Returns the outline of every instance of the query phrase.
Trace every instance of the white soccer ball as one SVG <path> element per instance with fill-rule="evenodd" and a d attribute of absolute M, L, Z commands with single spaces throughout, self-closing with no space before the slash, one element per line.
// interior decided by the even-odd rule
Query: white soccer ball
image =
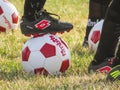
<path fill-rule="evenodd" d="M 18 12 L 16 8 L 13 4 L 6 0 L 0 0 L 0 32 L 7 32 L 17 28 L 18 26 L 19 19 L 18 14 Z"/>
<path fill-rule="evenodd" d="M 28 40 L 24 45 L 22 51 L 22 64 L 23 68 L 26 72 L 35 74 L 39 74 L 48 75 L 46 74 L 57 75 L 62 74 L 64 72 L 69 68 L 71 62 L 71 58 L 70 51 L 67 45 L 66 44 L 62 39 L 55 35 L 49 34 L 44 34 L 46 35 L 42 35 L 38 37 L 33 37 Z"/>
<path fill-rule="evenodd" d="M 97 24 L 94 25 L 94 26 L 91 30 L 88 37 L 88 43 L 90 50 L 90 51 L 95 52 L 96 52 L 96 51 L 98 47 L 99 42 L 101 34 L 103 24 L 104 20 L 99 21 Z"/>

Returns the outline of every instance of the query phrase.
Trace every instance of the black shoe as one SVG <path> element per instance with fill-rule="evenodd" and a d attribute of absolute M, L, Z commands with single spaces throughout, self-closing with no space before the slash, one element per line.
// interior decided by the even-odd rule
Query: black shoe
<path fill-rule="evenodd" d="M 26 35 L 32 34 L 36 34 L 45 33 L 43 34 L 50 33 L 56 33 L 60 32 L 58 33 L 63 33 L 65 31 L 70 31 L 73 27 L 74 26 L 70 23 L 64 22 L 59 21 L 59 19 L 56 19 L 49 15 L 54 15 L 58 16 L 59 15 L 49 13 L 44 10 L 41 10 L 36 16 L 36 17 L 35 21 L 31 22 L 29 21 L 23 16 L 20 24 L 21 32 Z"/>
<path fill-rule="evenodd" d="M 88 47 L 88 40 L 86 39 L 84 39 L 82 46 L 84 47 Z"/>
<path fill-rule="evenodd" d="M 114 67 L 113 68 L 108 74 L 106 79 L 109 81 L 113 81 L 118 80 L 120 83 L 120 65 L 118 65 Z"/>
<path fill-rule="evenodd" d="M 104 62 L 100 63 L 101 64 L 95 63 L 97 62 L 93 60 L 90 64 L 88 68 L 88 73 L 95 72 L 99 72 L 103 73 L 103 72 L 107 73 L 111 70 L 113 62 L 115 58 L 113 57 L 114 58 L 109 58 L 104 60 Z"/>

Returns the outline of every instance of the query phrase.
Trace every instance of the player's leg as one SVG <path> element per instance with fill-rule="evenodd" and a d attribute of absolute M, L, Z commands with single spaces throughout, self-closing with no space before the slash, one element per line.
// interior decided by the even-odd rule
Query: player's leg
<path fill-rule="evenodd" d="M 24 9 L 24 14 L 21 21 L 20 25 L 21 29 L 21 32 L 26 35 L 27 34 L 32 34 L 47 33 L 55 33 L 60 32 L 60 33 L 62 32 L 71 30 L 73 27 L 74 26 L 70 23 L 64 22 L 59 21 L 59 19 L 54 18 L 50 15 L 57 15 L 55 14 L 50 13 L 43 9 L 44 7 L 44 3 L 45 5 L 46 0 L 25 0 Z M 58 18 L 60 17 L 57 14 Z"/>
<path fill-rule="evenodd" d="M 41 10 L 42 8 L 43 10 L 44 5 L 46 1 L 47 0 L 25 0 L 24 7 L 24 11 L 23 16 L 30 21 L 34 21 L 35 19 L 35 13 Z"/>
<path fill-rule="evenodd" d="M 84 39 L 83 46 L 88 46 L 88 38 L 91 28 L 98 22 L 102 19 L 104 19 L 105 14 L 108 6 L 111 0 L 90 0 L 89 3 L 89 9 L 88 22 L 86 28 L 85 38 Z"/>
<path fill-rule="evenodd" d="M 120 34 L 119 32 L 120 30 L 119 31 L 120 17 L 120 9 L 119 11 L 120 5 L 120 1 L 118 0 L 113 0 L 113 1 L 110 6 L 107 12 L 103 26 L 100 40 L 98 47 L 98 48 L 94 57 L 94 59 L 90 64 L 88 68 L 89 73 L 92 69 L 94 71 L 98 70 L 102 70 L 104 71 L 108 70 L 109 72 L 110 68 L 108 68 L 112 66 L 112 61 L 115 59 L 110 57 L 114 57 L 115 52 L 117 43 L 118 42 L 118 38 Z"/>

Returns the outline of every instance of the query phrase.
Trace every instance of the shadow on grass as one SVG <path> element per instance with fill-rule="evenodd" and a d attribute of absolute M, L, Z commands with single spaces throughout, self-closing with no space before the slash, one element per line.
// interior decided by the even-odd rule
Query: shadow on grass
<path fill-rule="evenodd" d="M 18 79 L 22 79 L 27 80 L 29 78 L 33 77 L 33 75 L 25 73 L 23 70 L 14 70 L 8 69 L 11 71 L 0 71 L 0 80 L 2 80 L 13 81 L 17 79 L 18 81 Z"/>
<path fill-rule="evenodd" d="M 10 68 L 9 66 L 7 67 L 6 65 L 7 68 L 4 67 L 4 69 L 2 68 L 0 68 L 0 82 L 2 80 L 6 81 L 10 81 L 23 80 L 30 80 L 36 78 L 51 78 L 51 79 L 63 77 L 67 77 L 68 76 L 68 72 L 66 75 L 66 73 L 62 73 L 61 75 L 53 75 L 47 74 L 49 75 L 36 74 L 28 73 L 24 71 L 21 67 L 19 68 L 14 67 Z"/>

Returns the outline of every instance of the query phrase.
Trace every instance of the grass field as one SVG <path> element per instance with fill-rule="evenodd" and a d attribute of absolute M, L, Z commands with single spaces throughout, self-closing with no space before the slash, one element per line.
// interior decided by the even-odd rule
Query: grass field
<path fill-rule="evenodd" d="M 86 22 L 87 24 L 88 6 L 88 0 L 47 0 L 45 7 L 48 11 L 55 13 L 61 16 L 61 20 L 64 21 L 64 20 L 70 22 L 74 24 L 74 29 L 69 33 L 65 33 L 61 35 L 59 33 L 58 35 L 67 42 L 71 51 L 72 60 L 71 65 L 68 71 L 64 74 L 60 76 L 50 76 L 31 75 L 24 72 L 21 63 L 21 51 L 22 47 L 24 44 L 29 38 L 22 35 L 19 28 L 15 32 L 11 33 L 3 34 L 0 35 L 0 82 L 0 90 L 120 90 L 120 85 L 116 82 L 112 83 L 108 82 L 105 81 L 106 74 L 88 74 L 87 72 L 87 68 L 89 64 L 93 57 L 94 53 L 90 53 L 88 48 L 83 48 L 82 45 L 83 40 L 85 32 Z M 20 17 L 21 18 L 23 11 L 24 0 L 10 0 L 16 7 L 18 9 Z"/>

